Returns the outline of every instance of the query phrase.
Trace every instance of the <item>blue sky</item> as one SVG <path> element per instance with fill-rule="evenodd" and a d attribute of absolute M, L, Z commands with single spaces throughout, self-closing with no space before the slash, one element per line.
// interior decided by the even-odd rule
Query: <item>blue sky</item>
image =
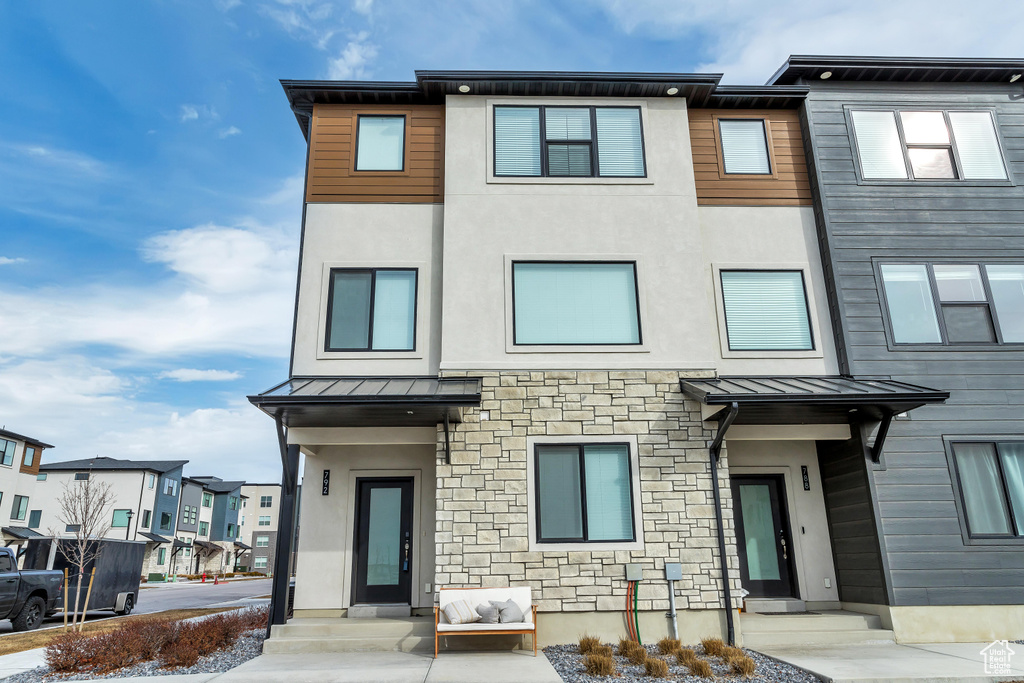
<path fill-rule="evenodd" d="M 0 419 L 0 424 L 58 446 L 46 456 L 50 461 L 92 456 L 190 459 L 189 474 L 277 481 L 280 472 L 271 422 L 243 399 L 286 378 L 301 203 L 303 140 L 278 83 L 278 78 L 412 80 L 414 69 L 517 69 L 724 72 L 729 83 L 761 83 L 792 53 L 1023 57 L 1016 28 L 1024 24 L 1024 3 L 872 0 L 843 4 L 815 1 L 578 0 L 574 2 L 387 0 L 18 1 L 0 0 Z"/>

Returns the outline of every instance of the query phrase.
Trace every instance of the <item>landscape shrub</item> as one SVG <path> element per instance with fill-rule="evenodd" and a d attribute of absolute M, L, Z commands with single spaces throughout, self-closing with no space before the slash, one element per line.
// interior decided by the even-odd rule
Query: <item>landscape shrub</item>
<path fill-rule="evenodd" d="M 677 663 L 684 665 L 688 665 L 699 659 L 695 651 L 688 648 L 681 648 L 676 653 Z"/>
<path fill-rule="evenodd" d="M 644 649 L 635 640 L 624 638 L 619 640 L 618 651 L 619 655 L 628 659 L 632 653 L 639 649 Z"/>
<path fill-rule="evenodd" d="M 746 656 L 743 650 L 739 648 L 730 646 L 725 646 L 723 650 L 721 657 L 724 662 L 728 664 L 732 660 Z"/>
<path fill-rule="evenodd" d="M 87 642 L 92 639 L 77 631 L 73 630 L 61 634 L 52 640 L 46 647 L 44 654 L 45 661 L 52 671 L 59 673 L 72 673 L 77 672 L 87 665 L 90 658 L 90 648 Z"/>
<path fill-rule="evenodd" d="M 700 641 L 704 651 L 704 652 L 710 656 L 717 657 L 722 655 L 725 649 L 725 643 L 719 638 L 705 638 Z"/>
<path fill-rule="evenodd" d="M 594 649 L 600 645 L 600 640 L 596 637 L 584 635 L 578 640 L 578 652 L 583 655 L 590 654 Z"/>
<path fill-rule="evenodd" d="M 691 674 L 698 677 L 709 678 L 713 678 L 714 674 L 711 665 L 706 660 L 696 659 L 691 663 L 687 664 L 687 667 Z"/>
<path fill-rule="evenodd" d="M 648 654 L 647 649 L 637 643 L 637 646 L 630 651 L 626 656 L 629 662 L 635 665 L 641 666 L 645 664 Z"/>
<path fill-rule="evenodd" d="M 648 677 L 663 678 L 668 677 L 669 669 L 667 662 L 662 659 L 654 657 L 646 659 L 645 666 L 645 672 Z"/>
<path fill-rule="evenodd" d="M 614 658 L 610 656 L 594 654 L 588 654 L 584 660 L 584 670 L 586 674 L 593 676 L 611 676 L 615 675 L 616 670 Z"/>
<path fill-rule="evenodd" d="M 670 654 L 680 649 L 681 645 L 680 641 L 677 639 L 665 637 L 660 640 L 657 645 L 660 653 L 664 655 Z"/>
<path fill-rule="evenodd" d="M 126 629 L 119 629 L 114 631 L 99 634 L 88 638 L 87 644 L 90 652 L 90 659 L 89 664 L 93 672 L 103 674 L 132 665 L 141 660 L 139 653 L 140 648 L 136 642 L 137 638 L 135 633 Z"/>
<path fill-rule="evenodd" d="M 746 677 L 754 675 L 757 667 L 756 662 L 748 656 L 744 655 L 740 657 L 734 658 L 730 661 L 730 667 L 732 672 Z"/>
<path fill-rule="evenodd" d="M 592 650 L 592 654 L 602 656 L 613 657 L 613 648 L 609 645 L 599 645 Z"/>

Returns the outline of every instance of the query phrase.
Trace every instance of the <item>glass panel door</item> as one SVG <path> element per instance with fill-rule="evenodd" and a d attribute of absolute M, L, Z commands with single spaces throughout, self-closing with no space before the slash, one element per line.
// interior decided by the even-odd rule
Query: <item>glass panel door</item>
<path fill-rule="evenodd" d="M 785 505 L 785 488 L 782 476 L 747 476 L 737 475 L 732 477 L 732 486 L 742 586 L 754 597 L 796 597 L 793 566 L 793 548 Z"/>
<path fill-rule="evenodd" d="M 355 563 L 353 603 L 408 603 L 411 598 L 412 540 L 412 480 L 395 478 L 376 479 L 357 479 Z"/>

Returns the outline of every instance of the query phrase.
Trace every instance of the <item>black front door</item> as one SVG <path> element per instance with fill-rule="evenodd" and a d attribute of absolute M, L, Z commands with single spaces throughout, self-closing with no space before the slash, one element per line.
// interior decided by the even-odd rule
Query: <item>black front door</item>
<path fill-rule="evenodd" d="M 731 481 L 742 585 L 754 597 L 796 597 L 793 566 L 793 548 L 785 502 L 785 485 L 782 475 L 766 475 L 756 476 L 734 475 Z"/>
<path fill-rule="evenodd" d="M 353 603 L 411 603 L 413 479 L 409 478 L 357 478 Z"/>

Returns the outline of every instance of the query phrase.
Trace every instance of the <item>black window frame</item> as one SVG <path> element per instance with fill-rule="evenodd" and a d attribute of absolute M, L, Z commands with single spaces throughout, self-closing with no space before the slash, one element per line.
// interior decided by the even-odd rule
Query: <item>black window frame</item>
<path fill-rule="evenodd" d="M 22 465 L 25 467 L 33 467 L 36 463 L 37 448 L 33 446 L 26 444 L 24 448 Z M 26 461 L 26 459 L 30 452 L 32 457 L 30 461 Z"/>
<path fill-rule="evenodd" d="M 10 519 L 14 520 L 23 521 L 25 520 L 28 513 L 29 501 L 29 497 L 17 494 L 15 494 L 13 499 Z"/>
<path fill-rule="evenodd" d="M 570 178 L 592 178 L 643 179 L 648 177 L 648 168 L 646 162 L 646 142 L 642 107 L 638 105 L 537 105 L 515 104 L 494 104 L 492 110 L 492 137 L 491 141 L 492 155 L 492 175 L 496 178 L 554 178 L 560 180 Z M 495 111 L 500 108 L 537 109 L 539 118 L 540 168 L 540 175 L 502 174 L 497 173 L 497 157 L 495 146 L 497 136 Z M 643 175 L 604 175 L 600 173 L 598 132 L 596 113 L 597 109 L 633 109 L 637 111 L 640 128 L 641 157 L 643 168 Z M 546 120 L 545 113 L 546 109 L 588 109 L 590 114 L 591 137 L 589 142 L 581 140 L 548 140 L 546 133 Z M 549 175 L 548 144 L 590 145 L 591 175 Z"/>
<path fill-rule="evenodd" d="M 88 481 L 90 478 L 90 472 L 77 472 L 74 476 L 74 481 Z"/>
<path fill-rule="evenodd" d="M 260 500 L 260 508 L 271 508 L 273 505 L 273 495 L 261 495 Z"/>
<path fill-rule="evenodd" d="M 892 350 L 917 349 L 959 349 L 970 348 L 1019 350 L 1024 347 L 1024 342 L 1007 342 L 1003 340 L 997 309 L 993 298 L 987 270 L 988 265 L 1009 265 L 1024 267 L 1024 259 L 1000 261 L 994 259 L 984 260 L 965 260 L 881 259 L 874 262 L 874 268 L 879 294 L 879 300 L 884 313 L 883 320 L 888 342 Z M 940 342 L 898 342 L 892 324 L 892 316 L 888 301 L 884 278 L 881 269 L 883 265 L 924 265 L 928 277 L 934 312 L 939 330 Z M 996 341 L 949 341 L 944 314 L 942 309 L 943 305 L 952 306 L 987 306 Z M 949 301 L 943 302 L 940 298 L 934 271 L 936 265 L 941 266 L 945 265 L 960 266 L 971 265 L 978 266 L 986 299 L 982 301 Z"/>
<path fill-rule="evenodd" d="M 765 116 L 751 116 L 729 115 L 727 116 L 714 116 L 715 133 L 717 137 L 718 151 L 721 155 L 721 175 L 727 177 L 741 179 L 748 177 L 763 179 L 777 177 L 778 173 L 773 153 L 773 144 L 770 132 L 770 119 Z M 763 173 L 739 172 L 728 172 L 725 155 L 724 140 L 721 131 L 721 121 L 760 121 L 762 125 L 763 140 L 768 164 L 768 171 Z"/>
<path fill-rule="evenodd" d="M 160 513 L 161 515 L 159 523 L 159 530 L 172 530 L 174 523 L 173 514 L 165 511 Z M 164 519 L 165 515 L 167 519 L 167 525 L 164 524 Z"/>
<path fill-rule="evenodd" d="M 199 536 L 209 536 L 209 522 L 205 521 L 198 522 L 198 527 L 197 532 Z"/>
<path fill-rule="evenodd" d="M 514 346 L 535 347 L 637 347 L 644 344 L 643 320 L 640 297 L 639 277 L 638 273 L 639 269 L 637 260 L 531 260 L 512 260 L 510 269 L 511 277 L 512 331 L 512 342 Z M 519 264 L 579 265 L 603 264 L 608 265 L 631 265 L 633 269 L 634 292 L 636 308 L 638 338 L 638 342 L 551 342 L 531 343 L 519 342 L 517 338 L 515 268 Z"/>
<path fill-rule="evenodd" d="M 1010 542 L 1016 545 L 1024 542 L 1024 520 L 1017 520 L 1013 507 L 1008 484 L 1003 465 L 1003 458 L 999 448 L 1000 444 L 1017 443 L 1021 441 L 1020 437 L 1014 438 L 954 438 L 946 439 L 949 459 L 953 473 L 956 501 L 962 523 L 962 528 L 966 538 L 972 541 L 990 542 Z M 966 502 L 955 448 L 961 444 L 989 444 L 993 446 L 1003 500 L 1008 512 L 1011 534 L 979 534 L 971 531 L 971 524 L 966 508 Z"/>
<path fill-rule="evenodd" d="M 901 184 L 905 185 L 934 184 L 942 185 L 1013 186 L 1014 182 L 995 109 L 989 107 L 971 108 L 956 106 L 932 106 L 922 105 L 900 106 L 867 106 L 845 105 L 844 111 L 851 140 L 858 184 L 871 185 Z M 866 178 L 863 173 L 859 142 L 852 115 L 856 111 L 890 112 L 894 114 L 902 155 L 907 176 L 903 178 Z M 1006 177 L 1002 179 L 964 179 L 959 152 L 949 118 L 950 112 L 981 113 L 988 113 L 991 119 L 998 148 Z M 950 141 L 948 145 L 936 143 L 915 143 L 908 146 L 915 148 L 950 148 L 956 178 L 915 178 L 910 160 L 900 112 L 938 112 L 942 113 Z"/>
<path fill-rule="evenodd" d="M 143 510 L 141 524 L 142 528 L 149 528 L 151 524 L 152 518 L 152 510 Z"/>
<path fill-rule="evenodd" d="M 65 531 L 67 533 L 76 533 L 80 532 L 81 528 L 81 524 L 67 524 Z"/>
<path fill-rule="evenodd" d="M 361 113 L 357 114 L 356 129 L 356 133 L 353 142 L 353 172 L 357 173 L 380 174 L 406 173 L 406 161 L 409 130 L 409 122 L 406 114 L 385 114 Z M 401 157 L 402 161 L 402 166 L 398 169 L 359 169 L 359 159 L 358 155 L 361 123 L 363 118 L 399 118 L 403 120 L 403 128 L 402 151 Z"/>
<path fill-rule="evenodd" d="M 324 345 L 324 352 L 375 353 L 414 353 L 417 349 L 418 338 L 417 331 L 420 275 L 419 268 L 410 267 L 348 268 L 344 267 L 330 268 L 328 280 L 328 293 Z M 413 332 L 412 347 L 408 349 L 382 348 L 373 348 L 373 327 L 374 309 L 376 294 L 376 273 L 383 272 L 414 272 L 413 311 Z M 334 275 L 337 272 L 371 273 L 368 321 L 367 348 L 354 347 L 330 347 L 335 283 Z"/>
<path fill-rule="evenodd" d="M 634 453 L 630 443 L 618 441 L 600 442 L 547 442 L 534 444 L 534 491 L 536 540 L 537 544 L 576 544 L 599 545 L 633 543 L 637 542 L 636 495 L 633 479 Z M 589 446 L 625 446 L 627 451 L 628 476 L 630 497 L 629 503 L 632 537 L 627 539 L 614 539 L 588 540 L 587 502 L 586 485 L 585 450 Z M 582 538 L 547 538 L 543 537 L 540 466 L 540 449 L 545 447 L 556 447 L 563 448 L 574 447 L 578 448 L 581 506 Z"/>
<path fill-rule="evenodd" d="M 112 519 L 110 527 L 112 529 L 126 529 L 130 527 L 130 520 L 127 516 L 127 512 L 131 510 L 121 508 L 123 509 L 114 509 L 112 512 Z M 123 526 L 117 525 L 114 522 L 116 518 L 118 512 L 122 512 L 126 513 L 125 523 Z"/>
<path fill-rule="evenodd" d="M 9 439 L 0 438 L 0 444 L 3 444 L 0 448 L 0 465 L 12 468 L 14 460 L 16 448 L 16 441 Z M 6 454 L 7 444 L 11 444 L 10 462 L 6 462 L 7 456 Z"/>
<path fill-rule="evenodd" d="M 812 316 L 807 285 L 807 274 L 803 268 L 723 268 L 718 271 L 718 285 L 722 300 L 722 319 L 725 325 L 725 335 L 727 347 L 730 352 L 741 353 L 805 353 L 817 351 L 817 342 L 814 330 L 814 320 Z M 728 314 L 725 299 L 723 274 L 729 272 L 784 273 L 800 273 L 804 297 L 805 313 L 807 321 L 810 343 L 810 348 L 790 349 L 769 348 L 765 349 L 734 349 L 729 334 Z"/>
<path fill-rule="evenodd" d="M 41 521 L 42 509 L 29 511 L 28 520 L 26 526 L 30 529 L 38 529 L 41 525 Z"/>

